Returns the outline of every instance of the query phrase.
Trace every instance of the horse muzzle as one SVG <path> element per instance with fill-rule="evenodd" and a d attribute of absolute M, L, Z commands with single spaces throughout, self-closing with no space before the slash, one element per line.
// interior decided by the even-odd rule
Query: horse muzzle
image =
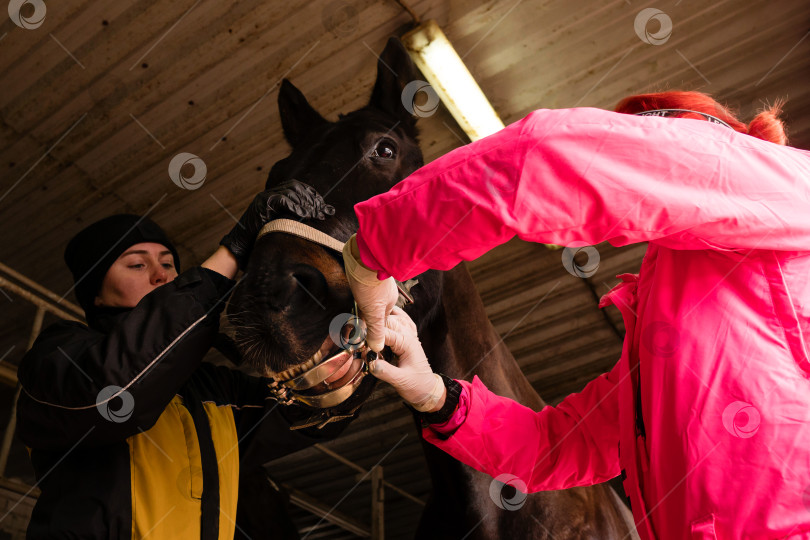
<path fill-rule="evenodd" d="M 321 428 L 332 421 L 353 416 L 360 405 L 356 406 L 346 414 L 336 414 L 330 409 L 345 402 L 357 391 L 369 370 L 368 364 L 377 358 L 377 353 L 369 349 L 365 342 L 365 328 L 355 304 L 353 312 L 346 320 L 339 321 L 336 328 L 330 325 L 330 336 L 320 350 L 303 363 L 291 367 L 281 372 L 269 374 L 272 382 L 267 386 L 279 403 L 286 405 L 301 404 L 318 410 L 308 421 L 291 426 L 291 430 L 316 425 Z M 257 240 L 268 233 L 283 233 L 299 237 L 342 254 L 344 243 L 308 225 L 287 219 L 277 219 L 266 223 L 257 236 Z M 404 284 L 397 282 L 400 297 L 397 304 L 401 307 L 414 302 L 409 289 L 419 281 L 412 280 Z M 323 351 L 329 339 L 342 350 L 329 356 L 330 350 Z"/>
<path fill-rule="evenodd" d="M 273 374 L 273 381 L 268 387 L 279 402 L 287 405 L 298 403 L 317 409 L 327 409 L 338 405 L 346 400 L 357 390 L 363 379 L 369 372 L 367 361 L 375 360 L 376 354 L 364 344 L 353 350 L 345 349 L 323 360 L 321 350 L 305 362 L 282 372 Z"/>

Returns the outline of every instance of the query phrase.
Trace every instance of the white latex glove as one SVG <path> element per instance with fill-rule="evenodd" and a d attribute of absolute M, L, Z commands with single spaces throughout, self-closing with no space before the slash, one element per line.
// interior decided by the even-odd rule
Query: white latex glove
<path fill-rule="evenodd" d="M 416 409 L 423 412 L 432 412 L 439 409 L 443 405 L 446 394 L 446 389 L 442 378 L 433 372 L 418 338 L 416 325 L 401 308 L 395 306 L 386 321 L 385 342 L 399 358 L 398 366 L 393 366 L 381 358 L 370 363 L 371 373 L 379 379 L 391 384 L 402 398 Z"/>
<path fill-rule="evenodd" d="M 353 295 L 358 307 L 360 318 L 365 321 L 367 328 L 366 342 L 371 349 L 377 352 L 381 351 L 384 345 L 385 333 L 385 319 L 398 300 L 398 291 L 394 279 L 378 280 L 376 272 L 369 269 L 361 263 L 354 234 L 343 247 L 343 254 L 346 276 Z"/>

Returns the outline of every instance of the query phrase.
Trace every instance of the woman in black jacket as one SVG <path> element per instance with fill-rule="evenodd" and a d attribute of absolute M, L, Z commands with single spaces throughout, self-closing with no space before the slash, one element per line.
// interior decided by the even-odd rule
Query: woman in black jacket
<path fill-rule="evenodd" d="M 148 218 L 131 215 L 115 215 L 90 225 L 71 239 L 64 257 L 74 277 L 76 295 L 86 314 L 87 326 L 67 320 L 45 328 L 20 364 L 18 375 L 22 388 L 18 408 L 18 436 L 29 448 L 41 493 L 32 514 L 26 538 L 159 539 L 227 539 L 234 537 L 241 453 L 252 443 L 262 451 L 251 460 L 256 465 L 337 435 L 347 425 L 344 421 L 321 430 L 290 431 L 289 425 L 307 412 L 291 407 L 278 407 L 269 396 L 266 380 L 202 362 L 218 331 L 219 319 L 239 268 L 244 271 L 256 234 L 275 212 L 291 211 L 303 218 L 324 219 L 331 209 L 312 188 L 297 181 L 260 193 L 211 257 L 180 274 L 178 254 L 162 230 Z"/>

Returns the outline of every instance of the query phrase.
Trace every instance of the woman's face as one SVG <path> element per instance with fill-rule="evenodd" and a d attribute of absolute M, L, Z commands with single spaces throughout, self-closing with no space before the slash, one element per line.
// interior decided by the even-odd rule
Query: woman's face
<path fill-rule="evenodd" d="M 147 294 L 156 288 L 173 280 L 177 275 L 171 252 L 163 244 L 153 243 L 138 243 L 128 248 L 114 263 L 107 272 L 103 281 L 100 292 L 95 299 L 95 305 L 99 306 L 122 307 L 134 307 Z"/>

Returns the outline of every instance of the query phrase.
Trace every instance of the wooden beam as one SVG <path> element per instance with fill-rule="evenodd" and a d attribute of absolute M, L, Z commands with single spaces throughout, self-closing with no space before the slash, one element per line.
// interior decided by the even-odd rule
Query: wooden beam
<path fill-rule="evenodd" d="M 70 317 L 80 321 L 84 316 L 84 312 L 82 308 L 71 302 L 62 298 L 43 286 L 0 262 L 0 271 L 15 279 L 27 287 L 37 292 L 48 299 L 52 305 L 59 305 L 67 310 L 74 312 Z"/>
<path fill-rule="evenodd" d="M 372 517 L 371 536 L 372 540 L 384 540 L 384 491 L 385 489 L 383 477 L 383 468 L 379 465 L 372 468 L 371 473 L 371 493 Z"/>
<path fill-rule="evenodd" d="M 357 520 L 349 516 L 337 511 L 333 508 L 302 492 L 286 484 L 281 485 L 289 494 L 291 503 L 321 518 L 325 521 L 335 525 L 345 530 L 364 538 L 371 537 L 371 532 L 369 528 Z"/>
<path fill-rule="evenodd" d="M 318 443 L 313 445 L 313 447 L 321 452 L 354 469 L 362 475 L 366 475 L 368 471 L 352 461 L 342 456 L 336 452 Z M 422 506 L 426 505 L 425 501 L 386 481 L 382 481 L 384 485 L 405 497 Z"/>

